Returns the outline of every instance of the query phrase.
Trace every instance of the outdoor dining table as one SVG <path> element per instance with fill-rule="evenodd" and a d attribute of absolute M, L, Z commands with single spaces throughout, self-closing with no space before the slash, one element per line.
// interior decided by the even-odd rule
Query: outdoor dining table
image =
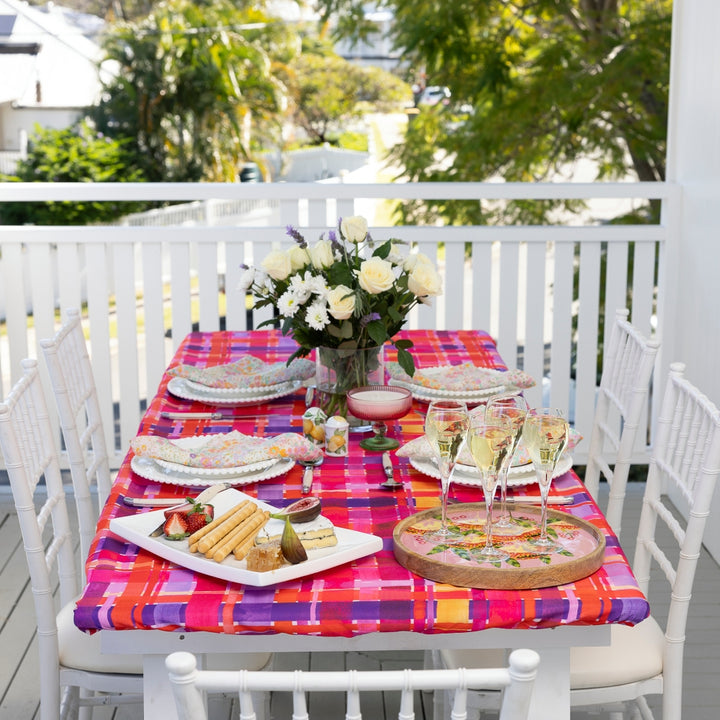
<path fill-rule="evenodd" d="M 384 478 L 380 453 L 362 450 L 359 445 L 362 433 L 351 433 L 348 456 L 327 458 L 316 470 L 311 493 L 321 498 L 323 514 L 337 526 L 382 537 L 382 549 L 374 554 L 298 579 L 261 587 L 238 584 L 186 569 L 122 539 L 108 529 L 111 519 L 149 510 L 128 508 L 123 498 L 185 497 L 189 488 L 145 479 L 131 471 L 132 451 L 125 457 L 101 516 L 86 566 L 86 584 L 73 615 L 77 626 L 87 632 L 101 631 L 101 646 L 107 652 L 144 654 L 145 718 L 160 709 L 168 719 L 174 712 L 164 665 L 165 655 L 180 648 L 197 653 L 283 652 L 532 647 L 541 653 L 541 663 L 531 717 L 569 719 L 569 650 L 571 646 L 608 644 L 611 623 L 637 624 L 649 614 L 649 604 L 639 588 L 618 540 L 576 474 L 570 470 L 553 482 L 551 493 L 574 498 L 562 509 L 596 526 L 606 537 L 602 566 L 589 576 L 564 585 L 522 590 L 499 590 L 459 587 L 426 579 L 409 571 L 396 560 L 393 550 L 393 528 L 408 515 L 439 505 L 439 481 L 417 471 L 404 457 L 392 458 L 404 487 L 392 492 L 378 486 Z M 261 436 L 302 431 L 305 388 L 263 404 L 229 409 L 181 399 L 168 393 L 166 372 L 137 432 L 173 438 L 234 430 Z M 274 330 L 263 331 L 191 333 L 181 343 L 169 367 L 182 363 L 205 366 L 227 363 L 249 353 L 265 360 L 287 359 L 296 348 L 294 341 Z M 416 366 L 429 367 L 470 361 L 476 365 L 506 369 L 491 337 L 482 331 L 417 331 L 402 333 L 413 341 Z M 301 497 L 302 467 L 295 465 L 287 474 L 241 487 L 241 491 L 279 508 Z M 404 418 L 389 423 L 388 435 L 405 442 L 422 434 L 425 404 L 417 400 Z M 239 416 L 229 420 L 165 419 L 160 413 L 213 410 Z M 456 485 L 451 492 L 460 502 L 478 502 L 483 498 L 476 488 Z M 538 495 L 537 484 L 512 488 L 514 496 Z M 394 359 L 394 348 L 387 346 L 386 360 Z"/>

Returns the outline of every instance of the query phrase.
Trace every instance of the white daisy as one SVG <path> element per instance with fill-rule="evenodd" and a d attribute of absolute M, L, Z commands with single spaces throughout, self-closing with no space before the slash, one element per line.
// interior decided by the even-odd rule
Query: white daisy
<path fill-rule="evenodd" d="M 288 289 L 278 300 L 277 307 L 278 305 L 278 310 L 282 316 L 289 317 L 294 317 L 294 316 L 301 305 L 296 294 L 294 293 L 292 289 Z"/>
<path fill-rule="evenodd" d="M 302 275 L 299 273 L 293 275 L 290 281 L 290 288 L 296 296 L 298 303 L 302 304 L 307 301 L 312 293 L 312 284 L 313 276 L 308 270 Z"/>
<path fill-rule="evenodd" d="M 305 318 L 306 321 L 311 328 L 315 330 L 322 331 L 330 322 L 326 304 L 322 299 L 314 302 L 308 307 Z"/>
<path fill-rule="evenodd" d="M 247 292 L 252 286 L 255 280 L 256 272 L 256 268 L 250 267 L 245 269 L 241 277 L 238 285 L 238 289 L 243 292 Z"/>
<path fill-rule="evenodd" d="M 324 298 L 329 290 L 326 279 L 321 275 L 313 276 L 308 285 L 311 292 L 319 296 Z"/>

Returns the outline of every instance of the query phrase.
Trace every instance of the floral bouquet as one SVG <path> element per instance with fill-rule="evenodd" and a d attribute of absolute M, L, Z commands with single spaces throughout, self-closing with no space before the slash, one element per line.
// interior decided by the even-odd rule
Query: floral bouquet
<path fill-rule="evenodd" d="M 291 358 L 308 355 L 316 347 L 332 356 L 335 392 L 343 395 L 349 389 L 367 384 L 372 362 L 364 351 L 379 348 L 381 359 L 382 347 L 388 340 L 396 346 L 399 365 L 410 375 L 414 375 L 414 361 L 409 349 L 413 346 L 410 340 L 393 340 L 393 336 L 401 329 L 411 308 L 441 293 L 441 279 L 432 261 L 421 252 L 400 255 L 399 246 L 406 243 L 395 238 L 376 243 L 370 235 L 367 222 L 362 216 L 340 219 L 337 229 L 321 235 L 311 246 L 298 230 L 290 226 L 286 232 L 296 243 L 286 251 L 271 251 L 261 263 L 261 269 L 246 266 L 240 285 L 241 291 L 254 293 L 257 308 L 270 305 L 275 308 L 283 334 L 292 336 L 300 346 Z M 275 318 L 260 325 L 275 324 Z M 342 410 L 344 405 L 329 410 Z M 365 358 L 359 365 L 357 357 Z"/>

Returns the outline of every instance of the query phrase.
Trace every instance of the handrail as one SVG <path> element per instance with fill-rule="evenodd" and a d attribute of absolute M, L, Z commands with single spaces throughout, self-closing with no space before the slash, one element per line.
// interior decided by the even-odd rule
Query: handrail
<path fill-rule="evenodd" d="M 560 224 L 536 226 L 382 226 L 370 221 L 374 238 L 399 237 L 435 258 L 445 276 L 445 294 L 430 307 L 418 308 L 409 319 L 410 328 L 476 328 L 491 331 L 506 362 L 544 380 L 528 394 L 534 404 L 549 401 L 566 410 L 580 430 L 590 428 L 594 404 L 602 312 L 609 318 L 632 297 L 632 322 L 649 334 L 652 322 L 662 336 L 664 319 L 656 298 L 656 265 L 660 263 L 660 285 L 664 276 L 663 261 L 680 192 L 672 183 L 396 183 L 361 184 L 298 183 L 182 184 L 0 183 L 0 212 L 3 202 L 60 201 L 209 201 L 221 199 L 272 200 L 272 209 L 259 226 L 185 224 L 181 225 L 41 226 L 0 226 L 0 312 L 6 306 L 8 339 L 0 336 L 0 395 L 18 375 L 21 357 L 37 357 L 38 339 L 53 335 L 58 325 L 57 309 L 87 304 L 85 323 L 93 365 L 100 374 L 104 420 L 112 428 L 116 420 L 120 431 L 107 439 L 119 459 L 136 429 L 140 411 L 137 399 L 154 390 L 172 351 L 194 324 L 201 329 L 242 329 L 267 317 L 259 312 L 247 314 L 244 300 L 235 294 L 243 262 L 257 262 L 272 246 L 291 244 L 284 231 L 288 224 L 297 225 L 311 242 L 331 227 L 338 215 L 365 214 L 372 201 L 422 199 L 506 200 L 579 199 L 660 200 L 662 221 L 648 225 L 617 225 L 573 219 Z M 644 461 L 647 435 L 643 433 L 636 460 Z M 585 451 L 581 443 L 576 460 L 581 462 Z M 227 310 L 223 313 L 218 299 L 225 297 Z"/>

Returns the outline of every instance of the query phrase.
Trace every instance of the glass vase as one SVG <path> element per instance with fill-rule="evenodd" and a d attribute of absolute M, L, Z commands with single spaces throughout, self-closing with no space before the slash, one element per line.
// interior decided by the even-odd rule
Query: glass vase
<path fill-rule="evenodd" d="M 317 347 L 316 352 L 316 377 L 317 403 L 329 418 L 335 415 L 339 415 L 347 419 L 351 429 L 358 430 L 372 427 L 368 421 L 353 417 L 348 411 L 346 394 L 350 389 L 371 385 L 385 385 L 384 354 L 382 345 L 368 348 L 339 348 Z"/>

